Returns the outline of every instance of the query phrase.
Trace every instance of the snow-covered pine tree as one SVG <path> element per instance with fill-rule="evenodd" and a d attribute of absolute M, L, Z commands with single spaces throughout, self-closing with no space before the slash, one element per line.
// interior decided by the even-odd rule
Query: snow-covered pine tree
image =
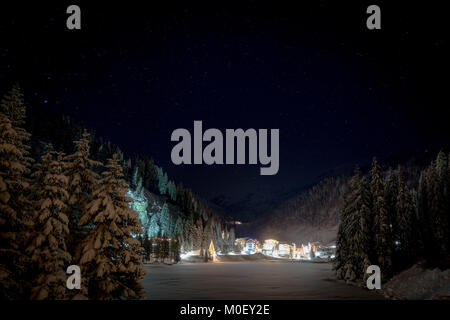
<path fill-rule="evenodd" d="M 158 185 L 159 191 L 161 195 L 165 195 L 167 193 L 168 181 L 167 173 L 164 173 L 162 168 L 158 167 L 157 170 Z"/>
<path fill-rule="evenodd" d="M 338 229 L 336 245 L 336 250 L 335 259 L 333 263 L 333 268 L 336 272 L 336 277 L 341 280 L 345 279 L 345 276 L 347 272 L 347 263 L 349 259 L 349 250 L 348 237 L 345 232 L 348 226 L 349 221 L 348 216 L 349 211 L 348 210 L 349 205 L 346 195 L 342 201 L 343 203 L 340 210 L 340 221 Z"/>
<path fill-rule="evenodd" d="M 134 299 L 143 297 L 143 288 L 140 281 L 146 273 L 141 267 L 142 262 L 140 242 L 133 236 L 141 233 L 141 227 L 138 217 L 138 213 L 129 207 L 130 198 L 126 196 L 128 185 L 124 179 L 118 156 L 114 154 L 113 158 L 109 159 L 98 186 L 93 192 L 93 197 L 86 207 L 86 211 L 79 221 L 80 226 L 88 226 L 93 225 L 82 245 L 81 250 L 77 253 L 81 269 L 85 269 L 85 274 L 89 280 L 89 299 Z"/>
<path fill-rule="evenodd" d="M 356 228 L 354 243 L 355 252 L 358 256 L 358 264 L 359 262 L 358 271 L 359 271 L 358 278 L 363 278 L 364 280 L 369 276 L 366 272 L 367 269 L 371 264 L 374 254 L 374 240 L 372 208 L 370 189 L 369 182 L 366 177 L 362 177 L 360 181 L 359 192 L 359 197 L 357 203 L 357 215 L 359 222 L 359 228 Z"/>
<path fill-rule="evenodd" d="M 5 115 L 11 120 L 13 126 L 17 127 L 21 127 L 25 124 L 26 114 L 26 107 L 23 94 L 18 84 L 15 84 L 8 93 L 6 93 L 0 103 L 0 111 Z"/>
<path fill-rule="evenodd" d="M 203 241 L 203 223 L 201 218 L 198 218 L 196 222 L 193 229 L 193 244 L 194 250 L 197 249 L 201 249 L 201 253 L 202 253 L 202 249 Z"/>
<path fill-rule="evenodd" d="M 150 237 L 157 237 L 160 232 L 159 220 L 157 214 L 153 213 L 150 217 L 148 224 L 148 227 L 147 232 Z"/>
<path fill-rule="evenodd" d="M 13 124 L 20 124 L 23 118 L 17 110 L 22 102 L 14 100 L 15 94 L 2 100 L 2 109 L 16 118 L 12 122 L 5 113 L 0 112 L 0 186 L 1 191 L 0 206 L 0 299 L 13 300 L 23 298 L 28 295 L 29 283 L 27 275 L 28 271 L 29 260 L 24 251 L 32 229 L 32 207 L 28 197 L 30 190 L 29 176 L 31 160 L 28 156 L 28 142 L 30 135 L 23 129 Z"/>
<path fill-rule="evenodd" d="M 168 193 L 170 197 L 171 200 L 175 202 L 176 201 L 177 193 L 176 186 L 175 184 L 171 179 L 168 183 Z"/>
<path fill-rule="evenodd" d="M 385 185 L 385 190 L 384 194 L 386 207 L 390 223 L 391 232 L 393 236 L 398 234 L 398 228 L 396 219 L 397 215 L 397 208 L 396 208 L 398 192 L 398 180 L 397 173 L 391 168 L 388 169 Z"/>
<path fill-rule="evenodd" d="M 360 168 L 355 168 L 354 174 L 350 181 L 349 188 L 343 199 L 343 204 L 341 208 L 341 221 L 339 227 L 337 241 L 337 250 L 335 264 L 336 273 L 338 278 L 350 281 L 361 279 L 365 276 L 366 267 L 370 264 L 370 240 L 372 235 L 371 231 L 372 229 L 370 224 L 371 216 L 370 195 L 368 183 L 366 178 L 361 176 Z"/>
<path fill-rule="evenodd" d="M 71 256 L 67 250 L 66 241 L 69 234 L 69 221 L 66 214 L 67 208 L 68 193 L 67 191 L 68 179 L 63 173 L 64 166 L 62 153 L 49 151 L 41 157 L 41 161 L 37 166 L 38 170 L 33 175 L 35 179 L 36 200 L 35 203 L 35 231 L 26 252 L 30 255 L 32 260 L 36 267 L 36 273 L 30 298 L 38 300 L 47 300 L 64 299 L 68 298 L 69 291 L 66 287 L 67 275 L 65 271 L 71 260 Z"/>
<path fill-rule="evenodd" d="M 134 195 L 135 193 L 136 197 L 143 198 L 144 196 L 144 192 L 143 181 L 138 167 L 136 167 L 134 172 L 132 182 L 132 186 L 134 190 Z"/>
<path fill-rule="evenodd" d="M 447 180 L 444 186 L 445 188 L 445 194 L 444 192 L 447 209 L 446 215 L 447 225 L 447 247 L 447 254 L 449 254 L 450 252 L 450 151 L 447 157 L 448 162 L 447 169 Z"/>
<path fill-rule="evenodd" d="M 448 252 L 447 244 L 448 242 L 448 238 L 449 224 L 447 220 L 448 216 L 448 211 L 446 213 L 444 193 L 437 168 L 438 168 L 437 164 L 434 160 L 427 170 L 427 197 L 428 209 L 432 239 L 433 255 L 436 256 L 445 257 Z"/>
<path fill-rule="evenodd" d="M 436 164 L 436 170 L 439 177 L 439 182 L 441 185 L 442 189 L 444 189 L 444 182 L 447 182 L 449 177 L 448 176 L 448 171 L 447 173 L 448 166 L 448 162 L 447 155 L 441 150 L 438 154 L 435 162 Z"/>
<path fill-rule="evenodd" d="M 24 100 L 23 93 L 18 85 L 14 85 L 10 91 L 5 95 L 0 103 L 0 111 L 11 121 L 11 125 L 16 132 L 16 136 L 14 140 L 14 145 L 19 149 L 22 154 L 22 161 L 29 169 L 33 160 L 32 158 L 28 157 L 30 148 L 29 141 L 31 136 L 24 128 L 26 117 L 26 106 Z M 28 171 L 24 173 L 25 178 L 26 177 L 30 170 L 26 170 Z"/>
<path fill-rule="evenodd" d="M 171 236 L 170 232 L 171 216 L 169 212 L 169 208 L 167 204 L 168 203 L 164 203 L 160 213 L 160 221 L 161 235 L 164 236 L 170 237 Z"/>
<path fill-rule="evenodd" d="M 79 220 L 84 213 L 86 206 L 91 199 L 92 192 L 97 186 L 98 174 L 91 169 L 97 166 L 101 166 L 101 163 L 90 159 L 90 134 L 85 130 L 80 139 L 74 142 L 75 148 L 75 152 L 65 157 L 66 165 L 65 174 L 68 179 L 68 191 L 69 195 L 68 204 L 68 210 L 70 237 L 67 244 L 69 252 L 74 257 L 77 243 L 80 243 L 85 235 L 82 230 L 78 225 Z M 76 260 L 73 264 L 79 264 Z"/>
<path fill-rule="evenodd" d="M 393 247 L 390 227 L 390 223 L 385 201 L 384 194 L 385 188 L 381 169 L 375 157 L 372 163 L 370 188 L 371 186 L 372 204 L 374 221 L 375 245 L 376 260 L 381 270 L 383 280 L 390 277 L 392 270 L 392 251 Z"/>
<path fill-rule="evenodd" d="M 167 172 L 164 172 L 163 178 L 162 182 L 163 194 L 167 194 L 168 182 L 169 182 Z"/>
<path fill-rule="evenodd" d="M 183 228 L 184 232 L 183 233 L 183 250 L 186 252 L 194 250 L 194 239 L 195 227 L 192 215 L 190 215 L 186 220 Z"/>
<path fill-rule="evenodd" d="M 402 169 L 399 165 L 398 172 L 398 192 L 396 208 L 397 208 L 397 218 L 398 234 L 396 239 L 395 247 L 397 251 L 399 260 L 397 265 L 401 266 L 405 266 L 414 261 L 420 250 L 421 243 L 419 238 L 420 236 L 417 223 L 417 219 L 413 200 L 410 191 L 406 185 L 403 175 Z"/>
<path fill-rule="evenodd" d="M 432 225 L 429 213 L 428 192 L 428 178 L 427 174 L 428 172 L 428 168 L 420 173 L 418 188 L 416 195 L 417 212 L 418 222 L 420 226 L 422 236 L 423 246 L 423 250 L 425 257 L 430 258 L 434 255 L 437 248 L 434 243 L 433 238 L 433 234 Z"/>
<path fill-rule="evenodd" d="M 450 200 L 448 187 L 449 185 L 450 176 L 448 172 L 448 159 L 446 154 L 442 151 L 440 151 L 437 156 L 436 161 L 437 184 L 439 189 L 437 199 L 439 203 L 436 207 L 439 215 L 441 216 L 439 220 L 440 226 L 442 230 L 441 245 L 440 243 L 441 251 L 441 255 L 445 256 L 449 253 L 450 223 Z"/>

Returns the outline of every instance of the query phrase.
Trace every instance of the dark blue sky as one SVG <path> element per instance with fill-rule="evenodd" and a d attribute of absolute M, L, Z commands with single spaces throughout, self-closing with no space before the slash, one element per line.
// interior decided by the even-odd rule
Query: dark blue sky
<path fill-rule="evenodd" d="M 437 7 L 410 8 L 401 4 L 397 7 L 382 3 L 382 30 L 370 31 L 365 26 L 367 3 L 342 5 L 320 1 L 316 4 L 275 7 L 249 1 L 245 6 L 213 7 L 198 4 L 188 7 L 173 4 L 144 7 L 134 2 L 119 5 L 97 6 L 81 1 L 82 31 L 65 30 L 65 2 L 56 7 L 36 4 L 26 12 L 19 8 L 2 8 L 0 54 L 0 80 L 2 93 L 13 80 L 21 83 L 34 112 L 66 113 L 131 154 L 140 153 L 150 154 L 177 181 L 182 181 L 202 196 L 231 208 L 233 204 L 245 214 L 246 206 L 260 206 L 262 210 L 314 182 L 325 172 L 349 168 L 358 163 L 364 165 L 374 156 L 382 158 L 395 154 L 449 145 L 449 138 L 445 108 L 448 104 L 448 36 L 444 30 L 445 13 Z M 204 128 L 280 128 L 280 170 L 276 176 L 259 176 L 259 166 L 175 166 L 170 162 L 171 132 L 180 127 L 192 130 L 193 120 L 202 120 Z"/>

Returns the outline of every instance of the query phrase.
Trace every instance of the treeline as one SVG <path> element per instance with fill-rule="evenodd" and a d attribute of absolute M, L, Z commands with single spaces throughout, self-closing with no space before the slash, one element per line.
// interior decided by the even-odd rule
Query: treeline
<path fill-rule="evenodd" d="M 120 156 L 115 154 L 104 164 L 89 158 L 90 136 L 86 131 L 74 144 L 74 152 L 67 155 L 60 151 L 55 151 L 51 144 L 44 144 L 40 159 L 36 162 L 29 156 L 31 135 L 24 129 L 26 109 L 22 93 L 16 85 L 1 101 L 0 120 L 0 299 L 14 300 L 19 299 L 135 299 L 143 297 L 143 289 L 140 280 L 145 273 L 141 267 L 143 250 L 135 237 L 142 232 L 137 213 L 128 206 L 131 199 L 127 197 L 128 185 L 125 181 Z M 66 283 L 68 276 L 65 271 L 69 265 L 78 265 L 81 270 L 81 290 L 67 290 Z M 98 168 L 100 175 L 92 168 Z"/>
<path fill-rule="evenodd" d="M 334 267 L 338 278 L 348 281 L 365 280 L 368 275 L 366 271 L 369 265 L 378 265 L 381 270 L 383 282 L 387 280 L 395 274 L 417 262 L 423 260 L 432 265 L 441 266 L 448 262 L 450 244 L 449 240 L 450 204 L 450 168 L 449 157 L 441 151 L 428 167 L 421 171 L 417 187 L 412 189 L 406 184 L 402 166 L 395 170 L 390 170 L 385 175 L 376 160 L 373 160 L 372 167 L 369 175 L 365 176 L 356 168 L 346 193 L 344 194 L 340 212 L 340 221 L 337 242 L 337 253 Z"/>
<path fill-rule="evenodd" d="M 150 157 L 143 155 L 139 155 L 132 161 L 130 169 L 132 173 L 130 196 L 134 199 L 132 206 L 139 213 L 139 217 L 143 227 L 143 233 L 142 240 L 150 238 L 154 244 L 160 241 L 171 241 L 167 239 L 177 239 L 179 253 L 199 250 L 199 255 L 209 260 L 208 249 L 212 240 L 217 251 L 225 252 L 234 251 L 234 226 L 229 224 L 206 204 L 193 194 L 189 188 L 185 188 L 181 182 L 177 184 L 170 180 L 162 168 L 158 167 Z M 158 254 L 150 254 L 151 261 L 167 261 L 166 257 L 160 258 Z M 180 257 L 175 257 L 167 260 L 171 262 L 178 261 Z"/>

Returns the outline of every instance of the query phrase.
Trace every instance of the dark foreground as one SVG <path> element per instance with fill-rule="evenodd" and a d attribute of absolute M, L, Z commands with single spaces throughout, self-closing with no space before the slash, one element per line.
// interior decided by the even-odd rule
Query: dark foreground
<path fill-rule="evenodd" d="M 147 299 L 173 299 L 177 300 L 202 299 L 222 299 L 226 300 L 241 299 L 362 299 L 383 299 L 380 294 L 361 288 L 344 284 L 336 280 L 331 269 L 331 264 L 325 263 L 308 263 L 281 261 L 256 261 L 251 262 L 194 263 L 171 265 L 150 265 L 144 266 L 147 274 L 143 280 L 143 284 L 145 288 Z"/>

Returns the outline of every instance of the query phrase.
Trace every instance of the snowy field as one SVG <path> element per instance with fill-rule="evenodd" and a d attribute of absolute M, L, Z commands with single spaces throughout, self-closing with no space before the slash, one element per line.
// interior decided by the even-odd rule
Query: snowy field
<path fill-rule="evenodd" d="M 253 262 L 188 263 L 173 265 L 148 265 L 144 267 L 147 273 L 143 281 L 147 299 L 231 299 L 340 299 L 382 299 L 381 295 L 371 291 L 349 285 L 336 281 L 330 263 L 307 263 L 283 261 L 257 261 Z"/>

